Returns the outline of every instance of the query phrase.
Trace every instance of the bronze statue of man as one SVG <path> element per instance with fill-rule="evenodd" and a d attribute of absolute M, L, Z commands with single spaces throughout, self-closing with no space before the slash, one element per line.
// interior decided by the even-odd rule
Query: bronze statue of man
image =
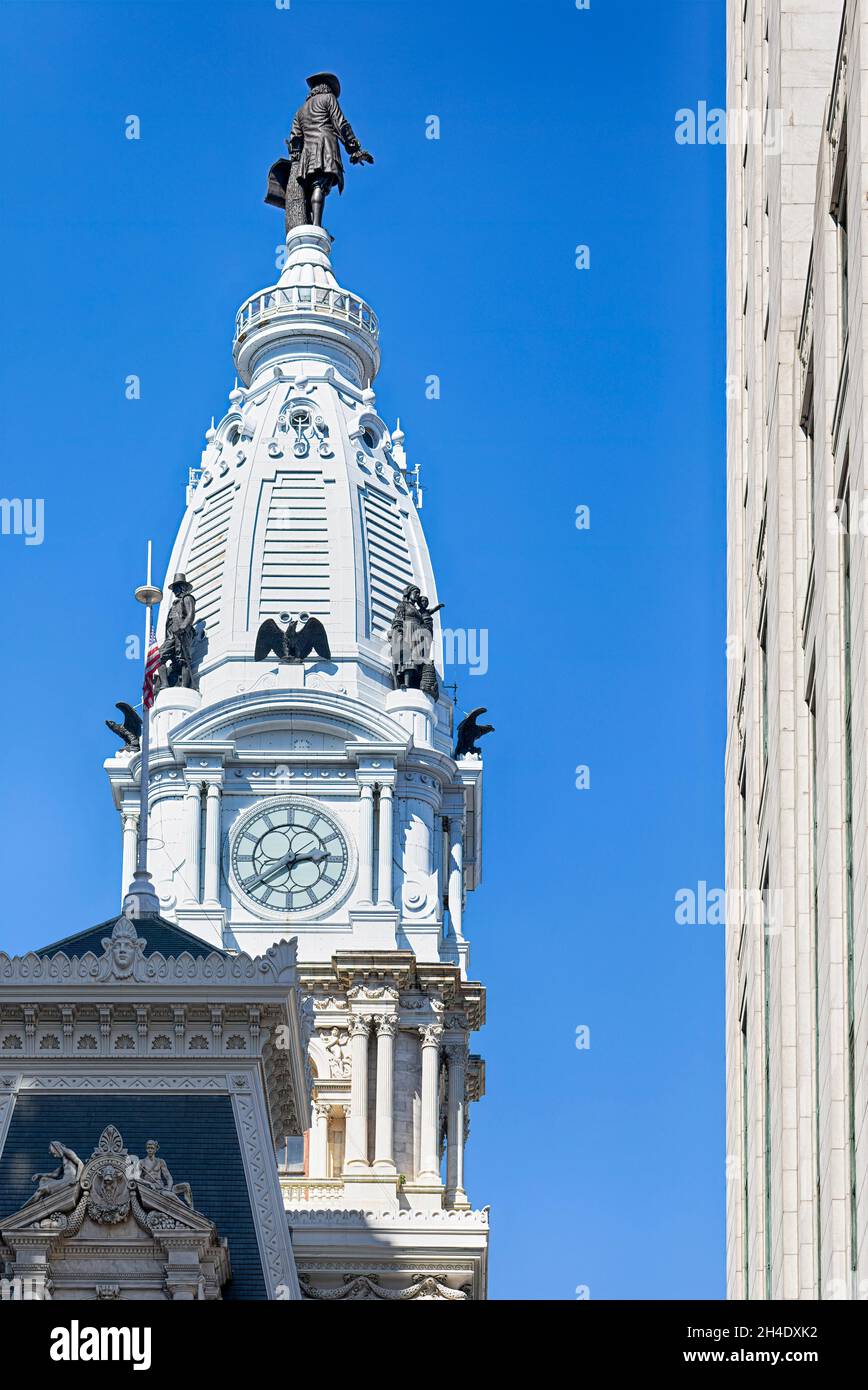
<path fill-rule="evenodd" d="M 160 648 L 160 662 L 154 688 L 158 691 L 168 687 L 197 688 L 193 667 L 193 648 L 196 605 L 191 586 L 183 574 L 176 574 L 170 586 L 174 599 L 167 618 L 164 640 Z"/>
<path fill-rule="evenodd" d="M 373 163 L 373 157 L 362 148 L 339 105 L 340 81 L 333 73 L 321 72 L 307 78 L 309 95 L 295 115 L 287 144 L 290 158 L 277 161 L 270 170 L 265 202 L 286 208 L 286 231 L 300 224 L 321 226 L 325 199 L 333 187 L 343 190 L 344 170 L 339 147 L 343 144 L 352 164 Z"/>

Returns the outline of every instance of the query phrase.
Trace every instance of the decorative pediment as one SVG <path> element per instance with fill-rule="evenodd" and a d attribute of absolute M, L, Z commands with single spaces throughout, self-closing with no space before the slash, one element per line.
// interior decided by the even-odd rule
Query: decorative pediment
<path fill-rule="evenodd" d="M 118 1128 L 111 1124 L 105 1128 L 87 1162 L 61 1141 L 51 1141 L 50 1150 L 59 1167 L 33 1177 L 37 1190 L 19 1211 L 0 1221 L 0 1243 L 13 1252 L 12 1273 L 26 1272 L 31 1287 L 37 1282 L 42 1290 L 32 1295 L 58 1298 L 143 1297 L 151 1299 L 217 1299 L 229 1275 L 229 1251 L 210 1218 L 195 1209 L 189 1183 L 175 1181 L 159 1153 L 159 1143 L 149 1139 L 144 1158 L 128 1152 Z"/>

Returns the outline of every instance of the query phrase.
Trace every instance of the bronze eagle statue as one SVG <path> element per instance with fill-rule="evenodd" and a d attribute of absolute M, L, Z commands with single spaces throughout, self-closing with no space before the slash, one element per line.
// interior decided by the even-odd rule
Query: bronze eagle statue
<path fill-rule="evenodd" d="M 132 753 L 140 751 L 140 739 L 142 731 L 142 720 L 136 711 L 128 703 L 118 702 L 115 707 L 124 715 L 124 721 L 122 725 L 112 720 L 105 721 L 107 727 L 121 739 L 125 746 L 126 750 Z"/>
<path fill-rule="evenodd" d="M 471 755 L 480 755 L 480 751 L 476 744 L 477 739 L 495 730 L 492 724 L 481 725 L 477 722 L 479 716 L 487 712 L 486 707 L 479 707 L 466 716 L 459 724 L 457 732 L 456 744 L 453 756 L 456 760 Z"/>
<path fill-rule="evenodd" d="M 254 656 L 255 661 L 267 660 L 270 655 L 276 656 L 280 662 L 297 664 L 310 658 L 311 652 L 315 652 L 319 658 L 329 661 L 331 654 L 325 629 L 321 621 L 303 610 L 296 621 L 287 613 L 280 614 L 280 619 L 288 624 L 284 629 L 272 618 L 262 623 L 257 634 Z"/>

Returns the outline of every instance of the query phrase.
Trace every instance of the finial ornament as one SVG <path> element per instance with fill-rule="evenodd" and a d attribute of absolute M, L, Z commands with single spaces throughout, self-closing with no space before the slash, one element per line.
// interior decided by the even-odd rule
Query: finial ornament
<path fill-rule="evenodd" d="M 332 188 L 343 191 L 344 169 L 339 148 L 342 144 L 352 164 L 373 164 L 373 156 L 362 148 L 339 104 L 340 81 L 333 73 L 317 72 L 307 78 L 309 95 L 295 115 L 287 144 L 288 158 L 278 160 L 269 171 L 265 203 L 285 208 L 287 234 L 297 225 L 321 226 L 325 200 Z"/>

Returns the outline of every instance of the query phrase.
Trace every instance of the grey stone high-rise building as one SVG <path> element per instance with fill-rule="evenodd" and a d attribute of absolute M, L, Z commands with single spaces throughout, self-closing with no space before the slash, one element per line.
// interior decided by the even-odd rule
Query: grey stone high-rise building
<path fill-rule="evenodd" d="M 868 482 L 866 478 L 866 286 L 863 278 L 868 112 L 868 5 L 850 0 L 728 0 L 727 62 L 728 730 L 726 764 L 727 876 L 727 1246 L 728 1292 L 732 1298 L 864 1298 L 868 1289 L 868 732 Z"/>

